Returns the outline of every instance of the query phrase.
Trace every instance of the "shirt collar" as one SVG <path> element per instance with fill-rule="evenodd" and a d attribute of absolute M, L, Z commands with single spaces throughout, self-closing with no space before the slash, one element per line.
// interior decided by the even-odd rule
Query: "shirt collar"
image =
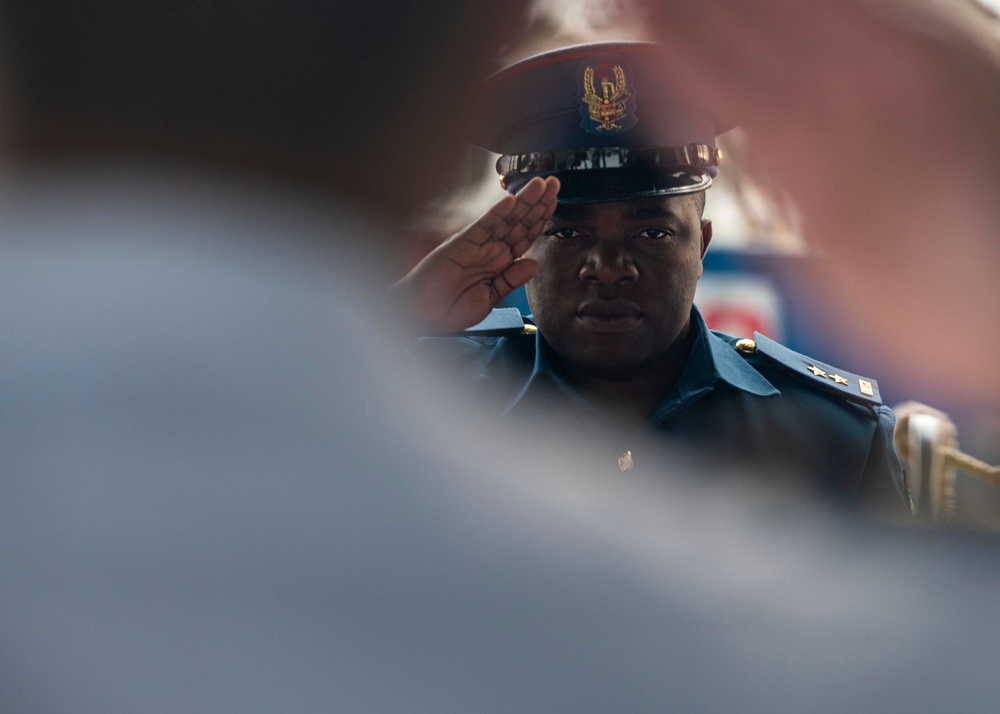
<path fill-rule="evenodd" d="M 505 409 L 505 413 L 509 412 L 520 403 L 528 398 L 532 392 L 543 392 L 550 393 L 553 389 L 562 396 L 584 407 L 589 407 L 586 401 L 553 367 L 546 355 L 551 349 L 543 338 L 540 332 L 535 332 L 535 341 L 534 363 L 531 373 L 523 386 L 510 401 Z"/>
<path fill-rule="evenodd" d="M 692 349 L 692 355 L 679 382 L 683 382 L 694 366 L 693 360 L 700 341 L 702 348 L 707 353 L 704 358 L 709 365 L 716 381 L 722 381 L 742 391 L 761 397 L 778 396 L 780 392 L 739 354 L 728 337 L 709 331 L 697 308 L 692 308 L 692 328 L 697 330 L 695 345 Z"/>

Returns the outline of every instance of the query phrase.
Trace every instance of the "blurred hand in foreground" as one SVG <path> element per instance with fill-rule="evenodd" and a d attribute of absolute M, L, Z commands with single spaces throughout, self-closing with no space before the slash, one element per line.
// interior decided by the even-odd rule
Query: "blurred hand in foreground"
<path fill-rule="evenodd" d="M 803 211 L 807 236 L 828 259 L 814 284 L 830 311 L 829 328 L 860 353 L 880 348 L 894 378 L 974 403 L 989 404 L 1000 398 L 1000 383 L 994 368 L 995 335 L 999 334 L 1000 268 L 1000 204 L 994 199 L 1000 182 L 1000 66 L 996 36 L 987 37 L 988 17 L 973 4 L 859 0 L 764 0 L 751 6 L 730 0 L 709 0 L 701 3 L 655 3 L 649 38 L 666 44 L 665 77 L 701 105 L 742 125 L 751 139 L 760 167 L 781 181 Z"/>

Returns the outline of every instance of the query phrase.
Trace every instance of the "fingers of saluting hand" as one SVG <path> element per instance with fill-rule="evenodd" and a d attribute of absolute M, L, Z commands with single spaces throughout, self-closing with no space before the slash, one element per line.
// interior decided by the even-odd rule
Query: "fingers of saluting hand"
<path fill-rule="evenodd" d="M 471 237 L 480 244 L 492 241 L 502 241 L 508 245 L 514 257 L 522 256 L 528 249 L 556 208 L 560 181 L 554 177 L 543 178 L 537 177 L 530 181 L 514 196 L 507 196 L 500 201 L 473 226 L 475 234 Z"/>

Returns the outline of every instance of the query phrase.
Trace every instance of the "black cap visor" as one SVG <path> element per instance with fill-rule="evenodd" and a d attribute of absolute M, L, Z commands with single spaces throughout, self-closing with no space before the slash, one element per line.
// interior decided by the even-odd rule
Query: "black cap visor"
<path fill-rule="evenodd" d="M 508 182 L 507 190 L 515 194 L 534 176 L 557 176 L 561 184 L 558 200 L 561 205 L 601 202 L 623 201 L 654 197 L 689 194 L 707 189 L 712 184 L 712 177 L 707 171 L 689 170 L 666 171 L 662 169 L 632 168 L 561 172 L 555 171 L 520 175 Z"/>

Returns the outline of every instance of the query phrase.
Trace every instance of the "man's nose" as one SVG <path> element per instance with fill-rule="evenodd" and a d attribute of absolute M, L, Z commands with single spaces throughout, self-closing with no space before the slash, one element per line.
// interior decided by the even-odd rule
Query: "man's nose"
<path fill-rule="evenodd" d="M 614 284 L 624 282 L 630 283 L 638 280 L 638 270 L 628 251 L 619 246 L 605 243 L 596 245 L 587 255 L 584 263 L 580 271 L 580 279 L 585 282 L 597 282 L 605 284 Z"/>

